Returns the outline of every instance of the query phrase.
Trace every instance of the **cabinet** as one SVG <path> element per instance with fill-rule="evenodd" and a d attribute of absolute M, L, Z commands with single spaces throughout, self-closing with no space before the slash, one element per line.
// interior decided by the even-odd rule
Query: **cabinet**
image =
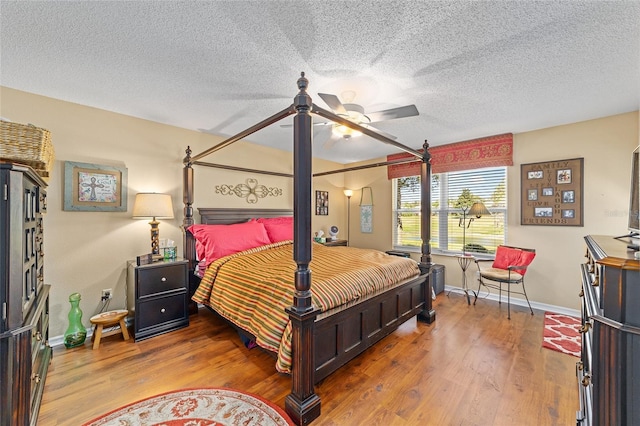
<path fill-rule="evenodd" d="M 136 341 L 156 336 L 160 334 L 175 330 L 189 325 L 188 306 L 188 261 L 181 259 L 169 261 L 161 261 L 146 265 L 137 266 L 135 261 L 130 261 L 128 268 L 128 290 L 129 310 L 134 312 L 134 337 Z"/>
<path fill-rule="evenodd" d="M 44 284 L 44 225 L 43 216 L 46 211 L 46 183 L 29 167 L 0 160 L 0 425 L 32 425 L 36 424 L 46 376 L 52 352 L 48 343 L 49 317 L 49 298 L 50 286 Z"/>
<path fill-rule="evenodd" d="M 579 408 L 576 422 L 580 425 L 631 425 L 640 424 L 640 333 L 640 311 L 637 306 L 640 295 L 640 260 L 635 259 L 632 251 L 627 249 L 627 243 L 608 236 L 586 236 L 585 240 L 587 245 L 586 262 L 581 265 L 582 285 L 581 297 L 582 335 L 581 359 L 576 365 L 579 393 Z"/>

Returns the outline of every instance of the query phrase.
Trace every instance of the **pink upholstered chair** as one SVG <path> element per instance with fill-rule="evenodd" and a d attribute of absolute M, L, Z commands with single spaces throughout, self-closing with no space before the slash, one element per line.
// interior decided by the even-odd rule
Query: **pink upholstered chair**
<path fill-rule="evenodd" d="M 523 294 L 529 306 L 532 316 L 533 312 L 527 296 L 524 282 L 524 278 L 528 267 L 534 259 L 536 254 L 534 249 L 530 249 L 501 245 L 497 247 L 495 259 L 490 267 L 480 264 L 492 261 L 489 259 L 476 259 L 475 262 L 478 267 L 479 273 L 479 281 L 478 292 L 475 293 L 474 306 L 481 287 L 482 286 L 499 290 L 499 303 L 501 303 L 502 288 L 503 284 L 506 285 L 508 310 L 508 317 L 510 320 L 510 293 Z M 513 291 L 511 287 L 522 285 L 522 291 Z"/>

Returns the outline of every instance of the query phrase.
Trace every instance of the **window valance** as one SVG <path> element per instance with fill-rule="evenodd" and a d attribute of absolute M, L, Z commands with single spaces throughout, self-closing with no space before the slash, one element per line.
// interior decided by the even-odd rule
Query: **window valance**
<path fill-rule="evenodd" d="M 429 149 L 431 155 L 432 173 L 439 173 L 490 167 L 509 166 L 513 165 L 513 133 L 498 135 L 433 147 Z M 392 179 L 420 174 L 420 161 L 407 163 L 388 165 L 388 178 Z M 402 153 L 387 156 L 387 161 L 410 158 L 411 154 Z"/>

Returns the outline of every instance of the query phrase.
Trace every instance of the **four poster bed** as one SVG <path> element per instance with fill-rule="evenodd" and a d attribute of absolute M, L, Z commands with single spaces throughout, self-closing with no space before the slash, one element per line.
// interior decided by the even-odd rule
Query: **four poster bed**
<path fill-rule="evenodd" d="M 306 91 L 308 83 L 303 72 L 297 82 L 299 91 L 290 107 L 242 132 L 193 157 L 189 148 L 184 163 L 184 255 L 189 260 L 190 290 L 193 300 L 203 304 L 235 325 L 260 346 L 278 354 L 276 368 L 292 375 L 292 390 L 285 400 L 285 410 L 297 424 L 308 424 L 320 415 L 320 398 L 315 394 L 314 385 L 413 317 L 428 323 L 435 321 L 435 313 L 432 307 L 430 273 L 432 265 L 430 250 L 430 199 L 431 177 L 428 146 L 425 140 L 422 153 L 314 105 Z M 348 247 L 326 247 L 312 241 L 311 211 L 312 177 L 411 161 L 421 160 L 421 232 L 422 242 L 420 262 L 375 251 Z M 239 171 L 292 177 L 294 181 L 294 210 L 198 208 L 202 220 L 196 225 L 193 214 L 194 165 L 217 167 Z M 413 155 L 412 159 L 387 162 L 312 174 L 312 113 L 342 124 Z M 290 115 L 294 115 L 294 175 L 289 175 L 202 162 L 198 160 Z M 229 242 L 228 237 L 240 233 L 252 242 L 251 248 L 240 247 L 228 253 L 211 254 L 212 244 L 206 249 L 207 238 Z M 196 276 L 203 257 L 207 258 L 206 267 Z M 290 229 L 275 239 L 273 230 Z M 209 227 L 223 234 L 208 234 Z M 266 300 L 256 298 L 266 295 Z"/>

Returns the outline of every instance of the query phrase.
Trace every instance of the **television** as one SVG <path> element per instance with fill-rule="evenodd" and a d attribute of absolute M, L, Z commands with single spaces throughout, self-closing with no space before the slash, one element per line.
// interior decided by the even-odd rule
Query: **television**
<path fill-rule="evenodd" d="M 631 176 L 630 195 L 629 210 L 628 225 L 629 235 L 632 239 L 632 244 L 628 247 L 636 250 L 640 250 L 640 167 L 640 145 L 633 151 L 632 158 L 632 167 Z"/>

